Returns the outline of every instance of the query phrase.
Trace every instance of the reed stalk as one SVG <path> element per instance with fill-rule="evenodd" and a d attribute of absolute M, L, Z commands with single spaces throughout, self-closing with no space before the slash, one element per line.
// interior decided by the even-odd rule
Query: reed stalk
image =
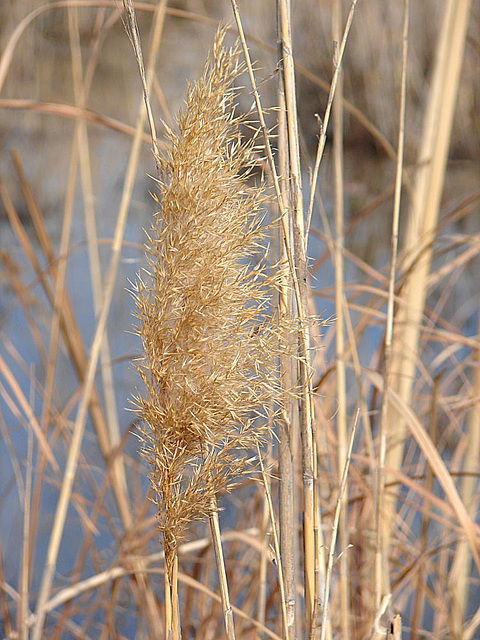
<path fill-rule="evenodd" d="M 177 118 L 178 134 L 169 129 L 170 151 L 159 158 L 158 197 L 159 210 L 147 240 L 148 268 L 139 276 L 133 290 L 138 324 L 135 330 L 142 340 L 143 354 L 136 367 L 146 389 L 133 400 L 142 424 L 143 453 L 151 468 L 151 484 L 157 498 L 159 526 L 163 538 L 168 586 L 173 590 L 177 547 L 191 521 L 209 517 L 227 638 L 234 640 L 234 626 L 221 543 L 216 497 L 223 491 L 230 490 L 240 476 L 254 469 L 244 452 L 263 441 L 271 429 L 267 414 L 273 400 L 278 401 L 277 362 L 279 348 L 278 324 L 272 320 L 272 285 L 265 261 L 261 209 L 264 193 L 261 187 L 246 185 L 254 169 L 253 144 L 242 142 L 239 128 L 242 121 L 233 115 L 235 91 L 234 82 L 242 71 L 238 47 L 224 48 L 225 29 L 219 31 L 201 79 L 189 87 L 185 108 Z M 174 605 L 172 596 L 166 623 L 174 630 Z"/>
<path fill-rule="evenodd" d="M 298 547 L 297 518 L 298 493 L 295 481 L 295 472 L 298 460 L 298 421 L 294 415 L 294 404 L 287 391 L 293 387 L 294 367 L 288 354 L 281 354 L 279 362 L 280 382 L 284 399 L 283 403 L 285 411 L 278 424 L 279 449 L 278 454 L 279 482 L 279 532 L 284 584 L 282 607 L 285 612 L 284 623 L 284 640 L 297 638 L 297 595 L 296 591 Z M 284 73 L 279 73 L 278 78 L 278 153 L 279 180 L 283 209 L 287 212 L 290 199 L 290 189 L 288 164 L 288 131 L 284 79 Z M 278 288 L 279 295 L 278 302 L 280 322 L 293 318 L 293 305 L 290 273 L 288 267 L 288 257 L 281 231 L 279 237 L 279 253 Z M 291 215 L 285 218 L 288 237 L 291 237 Z M 277 2 L 277 33 L 280 33 L 280 24 L 279 5 Z M 278 37 L 278 59 L 282 60 L 281 38 Z"/>
<path fill-rule="evenodd" d="M 376 536 L 374 590 L 374 606 L 376 614 L 379 610 L 383 596 L 389 595 L 389 575 L 388 548 L 386 544 L 384 515 L 383 511 L 385 490 L 385 464 L 387 437 L 388 391 L 391 382 L 392 346 L 394 319 L 394 307 L 400 213 L 404 153 L 408 46 L 409 8 L 409 0 L 405 0 L 402 45 L 402 62 L 401 93 L 399 115 L 399 125 L 396 173 L 391 238 L 390 268 L 388 284 L 387 316 L 386 321 L 383 373 L 383 390 L 380 413 L 380 422 L 377 469 L 375 486 L 376 506 L 375 518 L 376 522 Z"/>
<path fill-rule="evenodd" d="M 478 487 L 475 475 L 478 471 L 478 463 L 480 455 L 480 367 L 480 347 L 474 353 L 474 367 L 470 392 L 472 405 L 468 412 L 463 466 L 462 467 L 465 474 L 461 481 L 460 495 L 467 510 L 473 520 L 478 504 Z M 462 637 L 466 609 L 468 602 L 468 590 L 472 561 L 468 541 L 464 539 L 459 542 L 456 548 L 449 580 L 449 589 L 451 596 L 451 611 L 452 631 L 454 639 Z M 480 319 L 478 325 L 480 330 Z"/>
<path fill-rule="evenodd" d="M 466 38 L 471 0 L 449 0 L 445 6 L 441 30 L 438 40 L 434 70 L 425 117 L 412 203 L 408 216 L 406 236 L 403 249 L 406 260 L 404 266 L 405 280 L 396 319 L 396 328 L 392 340 L 391 384 L 403 404 L 408 407 L 411 403 L 422 324 L 428 286 L 427 280 L 430 270 L 445 174 Z M 386 451 L 385 466 L 397 471 L 401 468 L 407 431 L 404 414 L 390 405 L 387 417 L 390 445 Z M 393 490 L 386 498 L 383 512 L 385 548 L 387 554 L 392 536 L 391 524 L 396 507 L 397 491 Z"/>
<path fill-rule="evenodd" d="M 78 120 L 78 152 L 85 220 L 92 288 L 95 314 L 98 315 L 100 309 L 102 296 L 102 278 L 97 238 L 89 141 L 86 123 L 82 120 Z M 115 400 L 113 376 L 108 338 L 108 331 L 106 330 L 101 349 L 101 370 L 105 403 L 105 414 L 108 431 L 110 450 L 115 450 L 120 444 L 120 430 Z M 88 73 L 84 74 L 82 62 L 77 7 L 71 7 L 68 12 L 68 19 L 71 55 L 72 59 L 72 75 L 76 106 L 84 110 L 89 88 L 85 83 Z M 120 513 L 125 527 L 130 528 L 132 521 L 129 503 L 125 471 L 124 459 L 120 452 L 112 461 L 112 469 L 113 483 L 119 498 Z M 87 70 L 92 66 L 88 65 Z"/>
<path fill-rule="evenodd" d="M 299 139 L 298 134 L 298 121 L 291 26 L 291 9 L 289 0 L 278 0 L 279 31 L 278 35 L 281 55 L 280 62 L 284 90 L 287 137 L 288 176 L 288 191 L 287 208 L 291 222 L 294 252 L 294 265 L 297 284 L 297 307 L 296 311 L 298 324 L 298 375 L 299 379 L 298 396 L 298 406 L 302 453 L 303 511 L 304 590 L 305 604 L 305 628 L 309 637 L 314 625 L 314 615 L 316 594 L 315 577 L 315 560 L 317 556 L 315 530 L 315 451 L 313 435 L 313 411 L 310 357 L 310 344 L 309 333 L 306 321 L 308 316 L 306 247 L 307 239 L 303 202 Z"/>
<path fill-rule="evenodd" d="M 370 3 L 333 0 L 328 7 L 314 7 L 308 0 L 247 3 L 231 0 L 242 49 L 224 45 L 237 29 L 228 26 L 217 38 L 201 80 L 189 86 L 185 108 L 173 119 L 184 75 L 193 76 L 221 15 L 228 20 L 229 4 L 182 10 L 158 1 L 119 0 L 57 0 L 31 11 L 31 0 L 16 0 L 12 12 L 1 5 L 0 108 L 5 146 L 14 143 L 12 176 L 7 156 L 0 169 L 0 287 L 0 448 L 2 481 L 0 599 L 5 640 L 126 635 L 144 638 L 270 638 L 274 640 L 401 639 L 401 611 L 411 636 L 475 640 L 480 626 L 480 609 L 474 610 L 480 557 L 478 542 L 479 399 L 478 289 L 474 271 L 480 246 L 474 213 L 480 199 L 475 180 L 475 38 L 466 38 L 472 0 Z M 137 174 L 148 145 L 156 162 L 158 210 L 147 233 L 147 266 L 135 283 L 138 343 L 142 342 L 135 418 L 117 411 L 135 383 L 124 376 L 133 349 L 123 337 L 124 283 L 143 256 L 137 216 L 149 215 Z M 117 55 L 125 43 L 122 19 L 132 42 L 144 96 L 136 124 L 129 97 L 122 101 L 122 78 L 135 85 L 132 60 Z M 315 112 L 325 100 L 308 196 L 303 189 Z M 346 444 L 349 415 L 358 406 L 362 417 L 363 434 Z M 146 461 L 132 449 L 131 436 L 138 425 L 152 485 L 146 492 Z M 124 182 L 117 220 L 101 208 L 117 198 L 112 180 Z M 112 148 L 124 149 L 125 136 L 132 140 L 130 158 L 104 163 Z M 140 36 L 153 19 L 151 54 L 144 64 Z M 259 130 L 249 116 L 235 117 L 251 99 L 258 113 Z M 337 317 L 322 332 L 314 317 L 327 309 Z M 264 498 L 250 478 L 259 458 Z M 169 38 L 162 38 L 162 65 L 154 64 L 165 18 Z M 253 91 L 236 93 L 245 69 Z M 398 54 L 403 6 L 405 10 L 402 64 Z M 409 198 L 402 235 L 400 194 Z M 417 136 L 418 112 L 428 100 L 423 128 Z M 393 207 L 392 229 L 383 235 L 385 217 Z M 410 29 L 408 65 L 406 27 L 410 3 Z M 111 252 L 105 278 L 100 258 Z M 350 31 L 354 10 L 362 27 Z M 96 237 L 100 211 L 105 237 Z M 403 131 L 405 108 L 413 123 Z M 126 228 L 128 210 L 137 218 Z M 68 61 L 54 54 L 69 49 Z"/>
<path fill-rule="evenodd" d="M 344 261 L 343 257 L 344 241 L 344 201 L 343 108 L 343 75 L 341 71 L 341 60 L 337 59 L 339 44 L 341 42 L 343 17 L 342 0 L 335 0 L 332 13 L 332 31 L 334 47 L 333 60 L 333 69 L 338 75 L 335 96 L 333 103 L 333 143 L 335 195 L 334 200 L 335 214 L 334 272 L 335 284 L 335 314 L 336 320 L 335 347 L 336 365 L 335 363 L 337 412 L 336 420 L 337 428 L 337 471 L 339 482 L 341 481 L 347 450 L 347 404 L 345 346 L 344 295 Z M 349 640 L 350 636 L 349 557 L 348 551 L 347 510 L 343 509 L 340 513 L 339 530 L 339 539 L 341 552 L 340 567 L 340 609 L 342 636 L 343 640 Z M 348 487 L 345 486 L 345 503 L 348 503 Z"/>
<path fill-rule="evenodd" d="M 116 225 L 109 268 L 105 278 L 103 304 L 99 313 L 89 361 L 86 369 L 82 397 L 78 408 L 60 494 L 51 533 L 36 609 L 36 617 L 32 635 L 33 640 L 41 640 L 46 613 L 45 608 L 51 589 L 66 517 L 84 434 L 88 408 L 92 391 L 106 323 L 114 286 L 128 211 L 128 206 L 133 188 L 135 172 L 138 161 L 144 121 L 143 108 L 138 115 L 136 131 L 125 179 L 124 188 Z M 155 37 L 152 42 L 149 64 L 151 78 L 155 55 L 158 50 L 163 14 L 161 10 L 156 13 L 154 25 Z"/>

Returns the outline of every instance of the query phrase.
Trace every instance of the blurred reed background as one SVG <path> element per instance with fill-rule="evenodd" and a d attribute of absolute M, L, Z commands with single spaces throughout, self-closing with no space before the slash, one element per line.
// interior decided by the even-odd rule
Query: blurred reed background
<path fill-rule="evenodd" d="M 287 3 L 248 0 L 238 5 L 280 181 L 282 206 L 279 210 L 267 160 L 262 166 L 270 197 L 264 208 L 267 219 L 290 220 L 271 240 L 272 257 L 299 232 L 291 252 L 301 276 L 302 240 L 307 246 L 308 285 L 302 305 L 292 303 L 292 272 L 279 271 L 280 308 L 294 323 L 306 313 L 323 319 L 301 324 L 309 350 L 279 368 L 304 382 L 269 445 L 261 445 L 267 471 L 218 496 L 221 536 L 236 635 L 240 638 L 394 638 L 394 614 L 401 614 L 404 638 L 479 638 L 479 537 L 477 505 L 480 440 L 479 314 L 480 82 L 479 5 L 460 0 L 359 1 L 352 18 L 314 198 L 309 193 L 318 141 L 350 2 L 296 0 L 289 18 Z M 151 229 L 156 175 L 137 64 L 123 24 L 121 3 L 96 0 L 6 0 L 0 4 L 0 260 L 0 582 L 0 616 L 4 638 L 165 638 L 164 560 L 145 460 L 139 455 L 136 416 L 127 409 L 138 382 L 132 362 L 141 352 L 140 340 L 132 333 L 133 302 L 127 290 L 145 264 L 143 229 Z M 167 2 L 135 3 L 161 157 L 169 145 L 161 119 L 176 131 L 175 117 L 186 98 L 187 84 L 200 77 L 219 23 L 229 21 L 228 46 L 239 33 L 229 1 Z M 184 639 L 224 637 L 222 606 L 208 522 L 192 523 L 178 551 L 179 617 Z M 258 120 L 249 75 L 235 79 L 237 114 L 248 113 L 255 128 Z M 292 30 L 295 76 L 278 62 L 276 12 L 285 39 Z M 311 449 L 306 452 L 299 434 L 306 405 L 314 409 L 310 427 Z M 356 430 L 346 487 L 341 484 L 354 423 Z M 409 17 L 407 64 L 402 63 L 406 7 Z M 405 101 L 404 136 L 399 136 L 403 86 Z M 299 203 L 297 175 L 303 181 L 303 211 Z M 305 463 L 313 478 L 310 504 Z M 278 560 L 271 514 L 280 537 Z M 286 104 L 278 90 L 284 83 Z"/>

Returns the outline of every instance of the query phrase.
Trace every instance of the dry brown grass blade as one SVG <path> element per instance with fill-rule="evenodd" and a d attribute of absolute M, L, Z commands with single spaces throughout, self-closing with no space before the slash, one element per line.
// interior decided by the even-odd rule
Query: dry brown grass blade
<path fill-rule="evenodd" d="M 96 370 L 117 272 L 130 199 L 133 188 L 140 149 L 145 115 L 142 107 L 137 120 L 136 131 L 127 168 L 121 202 L 116 225 L 109 268 L 105 279 L 103 304 L 98 319 L 85 378 L 83 392 L 76 419 L 63 482 L 48 548 L 47 557 L 36 608 L 36 620 L 32 635 L 33 640 L 41 640 L 45 616 L 45 606 L 50 593 L 69 502 L 85 427 L 89 398 L 93 387 Z M 152 40 L 147 78 L 151 81 L 153 65 L 155 60 L 155 54 L 158 50 L 164 15 L 160 4 L 157 8 L 154 30 L 155 36 Z"/>
<path fill-rule="evenodd" d="M 21 186 L 25 201 L 40 245 L 49 265 L 55 266 L 56 261 L 52 245 L 48 234 L 45 227 L 42 215 L 28 183 L 25 175 L 20 157 L 16 150 L 12 150 L 12 157 Z"/>
<path fill-rule="evenodd" d="M 434 444 L 410 406 L 406 405 L 398 393 L 391 388 L 387 392 L 389 402 L 394 406 L 396 411 L 398 411 L 428 462 L 446 495 L 461 525 L 468 540 L 471 552 L 476 565 L 480 570 L 479 536 L 455 486 L 453 479 Z M 383 381 L 379 375 L 370 371 L 364 372 L 378 390 L 383 391 Z M 385 510 L 381 517 L 386 518 Z"/>
<path fill-rule="evenodd" d="M 85 218 L 85 222 L 95 315 L 99 312 L 103 295 L 101 270 L 97 242 L 93 189 L 91 172 L 89 143 L 86 125 L 83 120 L 77 120 L 78 139 L 78 151 Z M 101 362 L 101 371 L 105 404 L 106 421 L 109 443 L 109 451 L 116 449 L 120 442 L 120 431 L 115 401 L 113 375 L 111 365 L 107 329 L 102 343 Z M 68 11 L 69 32 L 72 62 L 72 73 L 75 97 L 75 103 L 83 109 L 91 86 L 84 84 L 77 10 L 75 6 Z M 111 471 L 113 484 L 116 488 L 116 493 L 124 526 L 128 529 L 132 524 L 123 457 L 120 451 L 111 462 Z M 93 70 L 97 60 L 94 55 L 89 59 L 87 73 L 89 69 Z"/>
<path fill-rule="evenodd" d="M 55 307 L 55 296 L 46 273 L 41 270 L 29 240 L 13 207 L 9 206 L 6 210 L 11 224 L 42 286 L 53 309 L 57 308 L 61 331 L 66 343 L 69 354 L 80 382 L 83 382 L 87 363 L 87 358 L 80 331 L 76 322 L 68 295 L 63 292 L 63 305 Z M 41 249 L 48 262 L 50 275 L 55 283 L 61 258 L 57 261 L 54 257 L 54 252 L 45 226 L 44 219 L 33 195 L 25 178 L 18 155 L 14 153 L 14 161 L 27 205 Z M 112 448 L 109 439 L 107 426 L 96 390 L 93 388 L 89 409 L 97 435 L 100 448 L 104 457 L 108 461 Z M 129 508 L 125 498 L 125 493 L 113 475 L 113 487 L 120 513 L 125 523 L 129 521 Z M 47 420 L 49 413 L 49 400 L 44 405 L 42 424 Z M 50 377 L 50 389 L 53 384 L 53 367 L 47 367 L 47 371 Z M 36 472 L 39 479 L 42 475 L 43 463 L 41 459 Z M 36 491 L 40 491 L 40 485 L 36 484 Z M 44 397 L 51 397 L 49 392 Z"/>
<path fill-rule="evenodd" d="M 75 120 L 83 119 L 87 122 L 112 129 L 133 138 L 136 130 L 132 127 L 114 119 L 94 112 L 89 110 L 66 104 L 41 102 L 35 100 L 25 99 L 0 99 L 0 109 L 27 110 L 39 113 L 69 118 Z M 150 143 L 150 138 L 147 134 L 142 132 L 141 138 L 143 142 Z"/>
<path fill-rule="evenodd" d="M 477 482 L 475 475 L 478 471 L 480 448 L 480 371 L 479 363 L 480 359 L 480 349 L 478 346 L 474 354 L 474 361 L 476 365 L 473 370 L 471 391 L 472 405 L 468 413 L 465 441 L 465 453 L 462 468 L 466 474 L 461 483 L 460 494 L 463 502 L 469 514 L 474 520 L 476 507 L 478 503 Z M 453 632 L 457 637 L 461 637 L 468 600 L 468 591 L 471 560 L 467 541 L 462 541 L 458 544 L 455 554 L 449 579 L 449 590 L 451 595 L 452 605 L 451 615 Z M 480 331 L 480 325 L 477 326 Z"/>
<path fill-rule="evenodd" d="M 393 406 L 388 416 L 392 441 L 397 443 L 389 448 L 386 455 L 386 466 L 397 470 L 402 464 L 406 431 L 404 412 L 410 405 L 412 397 L 412 382 L 415 378 L 416 360 L 419 350 L 419 339 L 427 292 L 427 282 L 432 256 L 432 243 L 435 236 L 448 154 L 454 111 L 456 104 L 470 9 L 470 0 L 459 1 L 453 0 L 445 5 L 442 27 L 438 41 L 433 78 L 425 120 L 412 207 L 410 211 L 404 250 L 408 261 L 406 268 L 408 275 L 397 317 L 397 331 L 393 338 L 392 353 L 392 385 L 404 406 L 401 413 Z M 462 505 L 461 513 L 473 552 L 477 555 L 468 523 L 469 519 L 455 490 L 455 495 Z M 395 495 L 385 503 L 385 524 L 393 521 L 391 515 L 395 509 Z M 387 524 L 384 534 L 388 549 L 390 532 Z"/>
<path fill-rule="evenodd" d="M 19 405 L 27 419 L 28 423 L 35 433 L 40 448 L 43 453 L 56 473 L 61 472 L 46 438 L 35 416 L 27 399 L 24 395 L 15 377 L 2 357 L 0 355 L 0 371 L 4 380 L 10 388 Z"/>
<path fill-rule="evenodd" d="M 2 264 L 3 270 L 9 285 L 20 305 L 29 327 L 33 340 L 41 361 L 44 366 L 46 365 L 47 357 L 42 337 L 32 312 L 32 306 L 33 298 L 29 288 L 25 287 L 19 276 L 15 265 L 8 254 L 0 253 L 0 260 Z"/>

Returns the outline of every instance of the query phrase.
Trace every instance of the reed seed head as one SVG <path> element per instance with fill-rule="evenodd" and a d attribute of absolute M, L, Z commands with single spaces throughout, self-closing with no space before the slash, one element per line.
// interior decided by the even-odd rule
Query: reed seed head
<path fill-rule="evenodd" d="M 146 390 L 134 399 L 142 425 L 143 453 L 151 465 L 151 483 L 156 494 L 166 551 L 174 549 L 189 522 L 209 514 L 213 496 L 232 487 L 237 477 L 252 466 L 246 452 L 268 434 L 267 414 L 278 400 L 277 381 L 278 330 L 271 316 L 272 285 L 265 262 L 265 233 L 261 217 L 264 189 L 248 184 L 253 165 L 252 146 L 241 141 L 239 118 L 234 115 L 234 82 L 241 71 L 238 46 L 227 50 L 223 45 L 224 31 L 219 31 L 201 79 L 189 87 L 185 108 L 177 117 L 178 133 L 169 131 L 170 150 L 160 163 L 158 210 L 147 243 L 148 268 L 138 278 L 133 290 L 137 311 L 137 331 L 143 343 L 143 355 L 136 365 Z"/>

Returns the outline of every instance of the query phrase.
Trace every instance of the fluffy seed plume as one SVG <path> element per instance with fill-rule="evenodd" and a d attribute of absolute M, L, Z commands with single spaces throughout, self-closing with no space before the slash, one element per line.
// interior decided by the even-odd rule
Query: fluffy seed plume
<path fill-rule="evenodd" d="M 265 265 L 264 234 L 260 213 L 264 194 L 261 188 L 247 185 L 252 167 L 252 146 L 242 142 L 238 118 L 234 116 L 234 80 L 241 71 L 238 48 L 223 48 L 224 33 L 219 31 L 201 79 L 189 87 L 186 106 L 177 118 L 178 134 L 170 131 L 170 152 L 162 159 L 159 180 L 159 209 L 147 241 L 148 269 L 138 279 L 133 292 L 137 309 L 137 331 L 143 343 L 143 355 L 136 365 L 146 390 L 134 400 L 142 425 L 143 452 L 151 465 L 151 482 L 158 498 L 160 528 L 164 537 L 166 557 L 174 550 L 188 523 L 209 514 L 214 496 L 221 490 L 230 489 L 238 476 L 249 468 L 248 451 L 268 433 L 266 413 L 277 399 L 276 387 L 277 331 L 270 316 L 272 288 Z"/>

